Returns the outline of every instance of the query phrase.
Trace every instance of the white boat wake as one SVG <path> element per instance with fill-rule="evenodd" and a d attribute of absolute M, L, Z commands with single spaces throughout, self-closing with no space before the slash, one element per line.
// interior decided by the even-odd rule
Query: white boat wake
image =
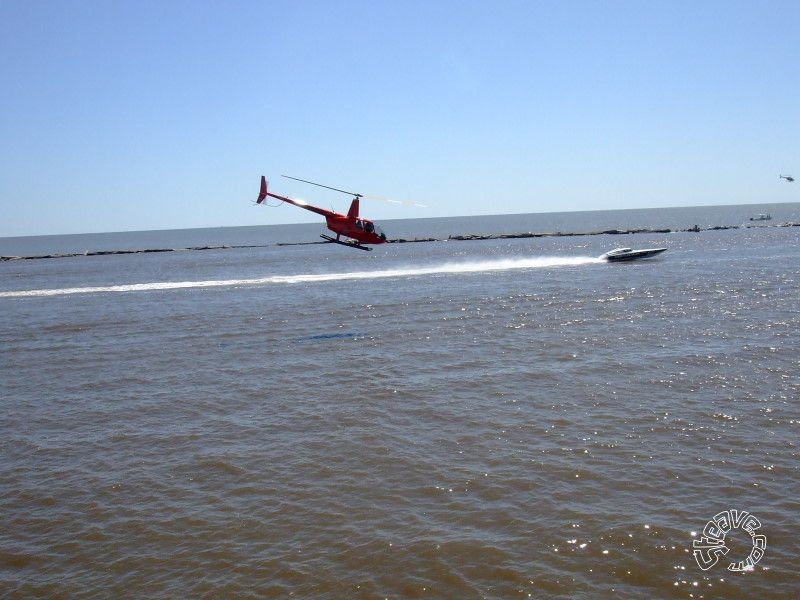
<path fill-rule="evenodd" d="M 197 281 L 176 281 L 51 289 L 8 291 L 0 292 L 0 298 L 42 297 L 81 294 L 156 291 L 198 288 L 258 286 L 263 285 L 309 283 L 384 278 L 398 278 L 431 275 L 461 274 L 500 271 L 564 267 L 603 263 L 602 259 L 594 257 L 537 257 L 539 258 L 509 259 L 470 262 L 453 262 L 423 267 L 414 267 L 379 270 L 312 274 L 279 275 L 256 278 Z"/>

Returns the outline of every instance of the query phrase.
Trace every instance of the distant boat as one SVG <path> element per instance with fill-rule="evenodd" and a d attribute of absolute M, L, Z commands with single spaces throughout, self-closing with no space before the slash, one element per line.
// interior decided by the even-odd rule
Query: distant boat
<path fill-rule="evenodd" d="M 768 221 L 772 219 L 772 218 L 770 214 L 759 214 L 758 216 L 754 217 L 750 217 L 750 221 Z"/>
<path fill-rule="evenodd" d="M 606 253 L 599 257 L 611 262 L 616 262 L 631 261 L 649 258 L 657 255 L 667 250 L 667 248 L 654 248 L 634 250 L 630 248 L 617 248 Z"/>

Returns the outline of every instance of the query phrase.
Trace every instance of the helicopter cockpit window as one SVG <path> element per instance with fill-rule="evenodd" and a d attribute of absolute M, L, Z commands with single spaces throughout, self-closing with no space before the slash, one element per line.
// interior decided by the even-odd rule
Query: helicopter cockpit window
<path fill-rule="evenodd" d="M 364 227 L 366 231 L 372 233 L 375 229 L 375 228 L 374 224 L 368 221 L 364 221 Z"/>
<path fill-rule="evenodd" d="M 363 225 L 361 220 L 360 219 L 356 219 L 355 224 L 356 228 L 359 229 L 363 229 Z"/>

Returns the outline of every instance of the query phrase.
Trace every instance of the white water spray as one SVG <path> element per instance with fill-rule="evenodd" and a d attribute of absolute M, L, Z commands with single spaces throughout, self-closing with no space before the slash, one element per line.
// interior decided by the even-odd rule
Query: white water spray
<path fill-rule="evenodd" d="M 306 283 L 387 278 L 397 278 L 443 274 L 460 274 L 546 268 L 553 268 L 603 263 L 604 259 L 589 257 L 540 257 L 536 258 L 512 259 L 471 262 L 454 262 L 428 266 L 366 271 L 313 274 L 303 274 L 271 276 L 261 278 L 171 282 L 156 282 L 89 287 L 10 291 L 0 292 L 0 298 L 41 297 L 80 294 L 155 291 L 198 288 L 255 286 L 264 285 Z"/>

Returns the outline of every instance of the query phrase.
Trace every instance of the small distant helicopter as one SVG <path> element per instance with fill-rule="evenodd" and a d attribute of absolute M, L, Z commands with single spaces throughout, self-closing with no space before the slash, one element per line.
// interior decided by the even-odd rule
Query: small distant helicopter
<path fill-rule="evenodd" d="M 268 196 L 324 216 L 328 229 L 336 234 L 336 238 L 323 234 L 319 236 L 330 242 L 367 251 L 372 250 L 364 244 L 381 244 L 387 241 L 386 235 L 374 222 L 359 216 L 359 200 L 363 194 L 353 193 L 301 179 L 284 175 L 283 177 L 354 196 L 347 214 L 345 215 L 311 205 L 303 201 L 289 198 L 268 192 L 268 182 L 262 174 L 260 191 L 256 203 L 261 204 Z M 342 240 L 343 235 L 346 239 Z"/>
<path fill-rule="evenodd" d="M 794 178 L 792 176 L 784 175 L 781 174 L 780 176 L 779 174 L 779 178 L 785 179 L 789 182 L 794 182 Z"/>

